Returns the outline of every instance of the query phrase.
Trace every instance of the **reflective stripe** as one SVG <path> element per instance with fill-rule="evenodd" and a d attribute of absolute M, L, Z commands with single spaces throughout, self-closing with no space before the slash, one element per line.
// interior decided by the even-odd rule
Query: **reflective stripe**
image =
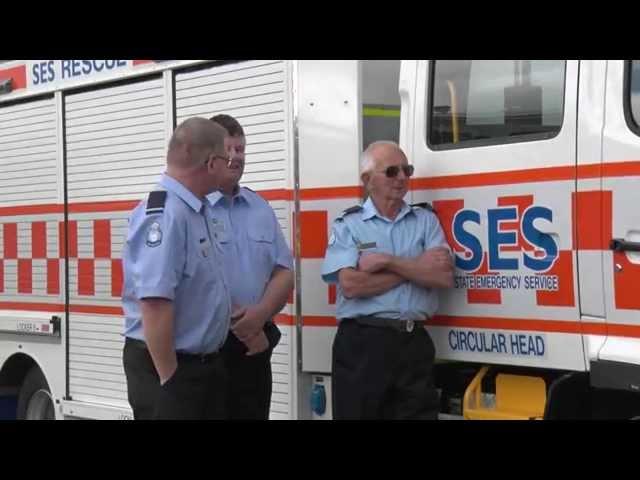
<path fill-rule="evenodd" d="M 391 108 L 369 107 L 363 107 L 363 116 L 368 117 L 400 117 L 400 108 Z"/>

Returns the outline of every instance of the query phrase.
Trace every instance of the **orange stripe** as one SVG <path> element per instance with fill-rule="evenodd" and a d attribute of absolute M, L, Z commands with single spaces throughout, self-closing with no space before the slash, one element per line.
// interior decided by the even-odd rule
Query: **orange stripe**
<path fill-rule="evenodd" d="M 111 259 L 111 295 L 114 297 L 119 297 L 122 295 L 123 277 L 123 267 L 121 259 Z"/>
<path fill-rule="evenodd" d="M 437 326 L 458 327 L 485 328 L 511 330 L 520 330 L 571 333 L 581 333 L 580 322 L 572 321 L 543 320 L 535 319 L 520 319 L 489 317 L 470 317 L 458 316 L 436 315 L 429 323 L 429 325 Z"/>
<path fill-rule="evenodd" d="M 132 62 L 132 66 L 135 66 L 144 64 L 155 63 L 154 60 L 133 60 Z"/>
<path fill-rule="evenodd" d="M 329 316 L 316 316 L 304 315 L 303 318 L 303 326 L 326 327 L 337 327 L 337 321 L 335 317 Z"/>
<path fill-rule="evenodd" d="M 139 202 L 139 200 L 127 200 L 125 201 L 97 202 L 71 203 L 68 205 L 70 213 L 85 213 L 100 212 L 123 211 L 133 210 Z M 36 214 L 64 213 L 64 206 L 61 204 L 44 204 L 40 205 L 29 205 L 5 207 L 0 207 L 0 216 L 10 216 Z"/>
<path fill-rule="evenodd" d="M 577 178 L 583 179 L 594 178 L 599 178 L 602 174 L 602 164 L 589 164 L 587 165 L 581 165 L 577 166 L 577 170 L 576 174 Z M 573 171 L 570 177 L 567 179 L 573 179 Z M 571 169 L 574 167 L 570 167 Z"/>
<path fill-rule="evenodd" d="M 31 224 L 32 242 L 32 258 L 37 259 L 47 258 L 46 251 L 47 236 L 46 233 L 46 222 L 34 222 Z"/>
<path fill-rule="evenodd" d="M 125 211 L 129 211 L 134 209 L 140 201 L 138 200 L 132 200 L 130 201 L 95 202 L 79 203 L 69 204 L 68 209 L 70 213 L 87 213 L 102 212 Z"/>
<path fill-rule="evenodd" d="M 93 224 L 94 234 L 94 258 L 111 258 L 111 220 L 94 220 Z"/>
<path fill-rule="evenodd" d="M 327 213 L 325 210 L 317 211 L 307 210 L 309 211 L 301 211 L 299 216 L 301 241 L 300 239 L 300 256 L 303 258 L 324 258 L 326 248 L 328 242 L 327 221 Z"/>
<path fill-rule="evenodd" d="M 17 259 L 17 271 L 18 275 L 17 292 L 21 294 L 31 294 L 33 286 L 32 277 L 32 259 Z"/>
<path fill-rule="evenodd" d="M 69 313 L 95 314 L 99 314 L 114 315 L 123 316 L 124 314 L 122 307 L 114 307 L 91 305 L 69 305 Z"/>
<path fill-rule="evenodd" d="M 78 230 L 77 221 L 68 221 L 68 254 L 69 258 L 78 258 Z M 64 235 L 61 236 L 61 241 L 65 240 L 64 239 Z M 67 251 L 67 248 L 62 249 L 61 247 L 61 251 Z"/>
<path fill-rule="evenodd" d="M 410 180 L 409 190 L 457 188 L 542 182 L 570 180 L 577 178 L 583 179 L 605 177 L 640 176 L 640 161 L 630 161 L 628 162 L 621 162 L 572 166 L 547 167 L 534 169 L 514 170 L 499 172 L 476 173 L 431 177 L 417 177 Z M 299 197 L 303 200 L 343 198 L 352 198 L 362 196 L 362 186 L 346 186 L 344 187 L 334 187 L 302 189 Z"/>
<path fill-rule="evenodd" d="M 410 181 L 410 190 L 429 189 L 460 188 L 482 186 L 538 182 L 543 182 L 567 180 L 574 179 L 576 174 L 575 167 L 569 166 L 555 167 L 497 172 L 478 173 L 443 176 L 427 178 L 415 178 Z"/>
<path fill-rule="evenodd" d="M 607 324 L 572 321 L 542 320 L 534 319 L 515 319 L 491 317 L 468 317 L 437 315 L 429 322 L 430 326 L 460 327 L 513 330 L 522 331 L 533 331 L 580 334 L 607 335 Z M 303 326 L 326 327 L 335 327 L 337 323 L 335 317 L 325 316 L 308 316 L 304 315 L 303 320 Z M 609 325 L 610 334 L 615 330 L 619 336 L 640 336 L 640 327 L 616 325 Z M 618 326 L 623 328 L 617 330 Z"/>
<path fill-rule="evenodd" d="M 95 296 L 95 259 L 78 259 L 78 295 Z"/>
<path fill-rule="evenodd" d="M 640 161 L 626 161 L 624 162 L 611 162 L 602 164 L 603 176 L 606 177 L 613 177 L 636 176 L 640 175 Z"/>
<path fill-rule="evenodd" d="M 343 187 L 312 188 L 300 189 L 300 200 L 315 200 L 341 198 L 359 198 L 363 196 L 363 190 L 361 186 L 347 186 Z"/>
<path fill-rule="evenodd" d="M 594 323 L 574 321 L 543 320 L 537 319 L 521 319 L 490 317 L 468 317 L 458 316 L 436 315 L 429 323 L 429 325 L 436 326 L 478 328 L 512 330 L 521 331 L 534 331 L 578 334 L 582 333 L 602 335 L 606 335 L 606 324 L 602 323 Z M 640 326 L 637 329 L 638 336 L 640 336 Z"/>
<path fill-rule="evenodd" d="M 0 207 L 0 216 L 13 216 L 20 215 L 39 214 L 64 213 L 64 206 L 57 204 L 43 204 L 41 205 L 29 205 L 5 207 Z"/>
<path fill-rule="evenodd" d="M 516 319 L 485 317 L 459 317 L 438 315 L 431 320 L 429 324 L 435 326 L 469 327 L 474 328 L 487 328 L 522 331 L 535 331 L 559 333 L 606 335 L 608 330 L 610 335 L 625 337 L 640 337 L 640 326 L 570 321 L 563 321 L 528 319 Z M 0 302 L 0 309 L 11 310 L 64 312 L 64 304 L 31 303 L 23 302 Z M 122 307 L 115 307 L 92 305 L 70 305 L 69 309 L 71 313 L 123 315 Z M 304 326 L 336 327 L 337 323 L 335 317 L 325 316 L 304 316 Z M 286 325 L 295 325 L 295 317 L 288 314 L 277 314 L 274 320 L 277 324 Z"/>
<path fill-rule="evenodd" d="M 281 314 L 277 314 L 274 318 L 274 322 L 277 324 L 282 325 L 286 325 L 291 326 L 295 324 L 295 317 L 291 315 L 287 314 L 285 314 L 279 313 Z"/>
<path fill-rule="evenodd" d="M 17 258 L 17 223 L 4 223 L 3 226 L 3 244 L 4 254 L 3 258 L 8 259 L 13 259 Z"/>
<path fill-rule="evenodd" d="M 60 261 L 57 259 L 47 259 L 47 294 L 59 295 L 60 291 L 59 273 L 60 271 Z"/>
<path fill-rule="evenodd" d="M 333 283 L 328 285 L 328 303 L 331 305 L 335 305 L 337 300 L 337 288 L 335 283 Z"/>
<path fill-rule="evenodd" d="M 60 258 L 65 258 L 66 256 L 66 243 L 65 226 L 64 222 L 58 222 L 58 236 L 59 246 Z"/>
<path fill-rule="evenodd" d="M 285 200 L 292 201 L 294 197 L 293 194 L 293 190 L 281 189 L 275 189 L 271 190 L 260 190 L 256 192 L 266 200 L 268 201 L 281 200 Z"/>
<path fill-rule="evenodd" d="M 410 190 L 474 187 L 479 186 L 502 185 L 520 183 L 549 182 L 574 179 L 576 176 L 581 179 L 607 177 L 640 176 L 640 161 L 629 161 L 575 166 L 545 167 L 545 168 L 454 175 L 424 178 L 413 178 L 410 182 Z M 362 197 L 363 191 L 362 186 L 343 186 L 339 187 L 323 187 L 300 189 L 300 200 L 315 200 Z M 75 203 L 69 204 L 69 213 L 81 213 L 123 211 L 131 210 L 137 206 L 139 200 L 124 201 Z M 5 216 L 29 214 L 64 213 L 64 205 L 46 204 L 23 206 L 0 207 L 0 216 Z M 293 200 L 295 191 L 286 189 L 275 189 L 256 191 L 267 200 Z"/>
<path fill-rule="evenodd" d="M 0 302 L 0 309 L 7 310 L 30 311 L 55 312 L 64 312 L 64 304 L 35 303 L 21 302 Z"/>
<path fill-rule="evenodd" d="M 572 217 L 572 245 L 579 250 L 609 250 L 609 242 L 612 237 L 612 191 L 593 190 L 589 191 L 573 192 L 571 209 Z"/>
<path fill-rule="evenodd" d="M 608 324 L 606 328 L 608 335 L 614 336 L 625 337 L 640 337 L 640 327 L 632 325 Z"/>
<path fill-rule="evenodd" d="M 640 176 L 640 161 L 628 161 L 626 162 L 614 162 L 574 166 L 570 165 L 565 166 L 495 172 L 464 174 L 424 178 L 413 178 L 410 182 L 409 190 L 456 188 L 524 183 L 545 182 L 581 179 L 608 177 Z M 341 187 L 323 187 L 300 189 L 300 200 L 316 200 L 342 198 L 358 198 L 363 196 L 363 188 L 359 186 L 345 186 Z M 289 200 L 293 197 L 292 191 L 288 190 Z"/>
<path fill-rule="evenodd" d="M 0 258 L 0 293 L 3 293 L 4 291 L 4 259 Z"/>

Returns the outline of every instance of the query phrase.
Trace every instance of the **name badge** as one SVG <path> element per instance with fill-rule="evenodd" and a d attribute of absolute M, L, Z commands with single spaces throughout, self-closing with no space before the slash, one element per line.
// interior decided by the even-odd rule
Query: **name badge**
<path fill-rule="evenodd" d="M 357 246 L 358 250 L 362 251 L 363 250 L 374 249 L 377 247 L 377 243 L 375 242 L 368 242 L 364 243 L 359 243 Z"/>
<path fill-rule="evenodd" d="M 212 218 L 213 230 L 216 232 L 223 233 L 225 230 L 225 225 L 222 221 L 218 221 L 216 218 Z"/>

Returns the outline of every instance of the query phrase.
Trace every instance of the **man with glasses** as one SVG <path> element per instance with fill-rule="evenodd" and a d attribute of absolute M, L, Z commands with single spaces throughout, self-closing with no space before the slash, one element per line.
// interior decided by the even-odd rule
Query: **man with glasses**
<path fill-rule="evenodd" d="M 229 374 L 228 395 L 229 419 L 267 420 L 269 415 L 272 387 L 271 355 L 281 336 L 279 329 L 273 322 L 273 318 L 284 306 L 293 288 L 293 258 L 284 238 L 278 221 L 271 206 L 260 196 L 248 188 L 238 186 L 244 170 L 246 140 L 242 127 L 232 116 L 220 114 L 210 118 L 228 131 L 225 144 L 231 156 L 231 162 L 221 182 L 220 190 L 207 196 L 211 204 L 215 233 L 223 251 L 223 267 L 229 283 L 233 309 L 231 329 L 222 351 Z"/>
<path fill-rule="evenodd" d="M 333 346 L 332 373 L 333 419 L 437 419 L 439 401 L 433 379 L 434 345 L 424 325 L 438 308 L 438 289 L 453 287 L 453 265 L 451 253 L 438 220 L 428 204 L 408 206 L 403 199 L 408 189 L 408 182 L 414 170 L 397 143 L 380 141 L 372 143 L 363 153 L 361 160 L 361 179 L 369 196 L 363 205 L 348 208 L 334 222 L 322 269 L 323 279 L 329 283 L 337 283 L 337 317 L 339 325 Z"/>
<path fill-rule="evenodd" d="M 224 145 L 225 130 L 207 119 L 194 117 L 185 121 L 177 127 L 169 142 L 166 169 L 156 189 L 134 209 L 130 217 L 127 238 L 123 253 L 124 284 L 123 293 L 123 307 L 125 315 L 125 342 L 123 362 L 127 380 L 128 398 L 136 419 L 226 419 L 226 391 L 227 373 L 220 352 L 229 328 L 231 308 L 230 297 L 222 267 L 222 255 L 214 235 L 215 228 L 211 220 L 206 195 L 217 189 L 228 167 L 229 158 Z"/>

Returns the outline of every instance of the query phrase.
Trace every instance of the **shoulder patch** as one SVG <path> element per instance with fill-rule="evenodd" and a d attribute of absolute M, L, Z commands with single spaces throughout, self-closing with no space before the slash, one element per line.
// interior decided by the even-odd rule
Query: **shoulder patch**
<path fill-rule="evenodd" d="M 429 202 L 419 202 L 421 203 L 417 203 L 411 204 L 411 208 L 412 207 L 422 208 L 430 211 L 434 213 L 436 213 L 436 211 L 433 207 Z"/>
<path fill-rule="evenodd" d="M 154 191 L 150 193 L 147 201 L 146 212 L 147 215 L 158 213 L 163 213 L 166 201 L 167 193 L 166 191 Z"/>
<path fill-rule="evenodd" d="M 150 247 L 156 247 L 162 243 L 162 238 L 163 234 L 159 223 L 154 221 L 149 228 L 147 232 L 146 245 Z"/>

